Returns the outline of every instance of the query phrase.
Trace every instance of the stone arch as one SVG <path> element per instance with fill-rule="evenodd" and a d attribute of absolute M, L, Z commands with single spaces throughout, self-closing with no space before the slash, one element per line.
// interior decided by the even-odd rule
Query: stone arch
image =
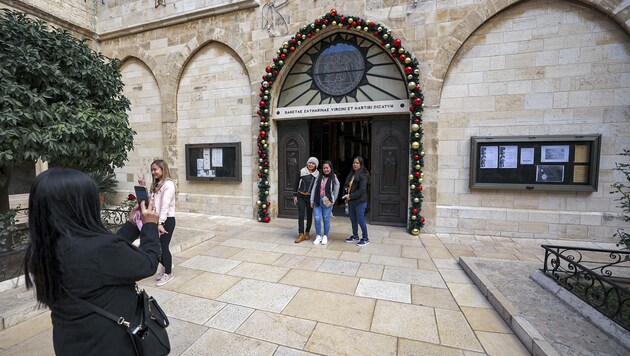
<path fill-rule="evenodd" d="M 481 0 L 477 3 L 477 7 L 464 16 L 464 20 L 457 26 L 450 36 L 446 37 L 431 64 L 428 65 L 429 69 L 426 80 L 431 81 L 436 81 L 443 83 L 448 69 L 456 54 L 464 43 L 475 31 L 492 17 L 509 7 L 528 0 Z M 589 6 L 603 13 L 613 19 L 626 33 L 630 34 L 630 5 L 623 7 L 615 7 L 610 1 L 602 0 L 565 0 L 567 1 Z M 441 95 L 441 84 L 436 89 L 436 101 Z"/>

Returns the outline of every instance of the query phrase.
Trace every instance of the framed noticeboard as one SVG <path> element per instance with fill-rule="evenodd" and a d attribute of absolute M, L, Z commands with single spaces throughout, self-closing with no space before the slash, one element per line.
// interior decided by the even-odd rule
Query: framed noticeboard
<path fill-rule="evenodd" d="M 469 187 L 474 189 L 478 188 L 487 189 L 512 189 L 574 191 L 597 191 L 601 139 L 601 135 L 560 135 L 558 136 L 512 136 L 490 137 L 475 136 L 471 138 L 471 162 Z"/>
<path fill-rule="evenodd" d="M 186 180 L 203 180 L 236 181 L 240 182 L 242 180 L 241 169 L 241 146 L 240 142 L 234 142 L 232 143 L 218 143 L 196 144 L 189 144 L 185 145 L 186 157 Z"/>

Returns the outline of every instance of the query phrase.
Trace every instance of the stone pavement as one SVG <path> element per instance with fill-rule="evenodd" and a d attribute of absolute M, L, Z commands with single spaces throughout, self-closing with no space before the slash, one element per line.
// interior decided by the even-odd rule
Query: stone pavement
<path fill-rule="evenodd" d="M 559 241 L 500 238 L 485 236 L 442 234 L 423 234 L 419 237 L 410 236 L 404 229 L 369 225 L 370 244 L 361 248 L 344 242 L 350 230 L 349 219 L 335 216 L 328 245 L 313 245 L 311 240 L 295 244 L 297 221 L 290 219 L 275 219 L 269 224 L 261 224 L 248 219 L 180 213 L 173 241 L 175 280 L 160 288 L 156 288 L 152 277 L 139 282 L 159 301 L 171 320 L 169 331 L 172 345 L 172 355 L 297 355 L 320 354 L 369 355 L 527 355 L 528 351 L 472 282 L 457 262 L 459 256 L 498 258 L 513 260 L 540 261 L 544 255 L 539 244 Z M 45 311 L 40 314 L 0 332 L 0 355 L 52 355 L 52 333 L 49 312 Z M 11 292 L 22 299 L 25 293 L 22 287 Z M 605 244 L 583 243 L 592 246 L 611 247 Z M 0 292 L 0 299 L 10 291 Z"/>

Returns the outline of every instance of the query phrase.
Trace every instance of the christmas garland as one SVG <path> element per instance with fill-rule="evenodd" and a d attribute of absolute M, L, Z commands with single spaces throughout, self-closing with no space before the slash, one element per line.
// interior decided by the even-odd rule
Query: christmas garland
<path fill-rule="evenodd" d="M 356 17 L 348 17 L 338 14 L 335 9 L 331 9 L 328 13 L 309 25 L 303 27 L 288 41 L 283 43 L 281 48 L 277 50 L 277 57 L 273 58 L 273 64 L 266 68 L 266 74 L 262 76 L 258 114 L 260 118 L 260 128 L 257 140 L 259 162 L 258 183 L 259 192 L 257 201 L 258 221 L 268 223 L 270 219 L 269 182 L 269 120 L 271 96 L 270 91 L 287 58 L 293 54 L 299 46 L 317 35 L 322 30 L 330 26 L 374 34 L 384 48 L 390 52 L 393 58 L 398 60 L 404 68 L 406 76 L 410 100 L 410 154 L 411 162 L 409 178 L 410 190 L 410 199 L 408 231 L 414 235 L 418 235 L 426 220 L 421 215 L 423 180 L 424 153 L 422 142 L 423 131 L 421 126 L 424 98 L 419 86 L 419 66 L 417 61 L 401 44 L 401 40 L 393 38 L 389 29 L 382 25 Z"/>

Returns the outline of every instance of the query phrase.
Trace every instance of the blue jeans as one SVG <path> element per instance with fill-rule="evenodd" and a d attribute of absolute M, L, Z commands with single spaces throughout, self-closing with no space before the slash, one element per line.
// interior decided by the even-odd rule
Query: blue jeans
<path fill-rule="evenodd" d="M 317 235 L 322 235 L 321 227 L 322 217 L 323 219 L 324 231 L 323 235 L 329 236 L 330 226 L 330 221 L 333 205 L 328 208 L 326 208 L 320 198 L 319 205 L 314 205 L 313 209 L 315 222 L 315 227 Z"/>
<path fill-rule="evenodd" d="M 351 201 L 349 204 L 349 214 L 351 222 L 352 228 L 352 236 L 359 238 L 358 231 L 358 226 L 361 226 L 362 236 L 363 239 L 368 240 L 368 235 L 367 226 L 365 222 L 365 211 L 367 207 L 367 202 L 363 202 L 355 203 Z"/>

